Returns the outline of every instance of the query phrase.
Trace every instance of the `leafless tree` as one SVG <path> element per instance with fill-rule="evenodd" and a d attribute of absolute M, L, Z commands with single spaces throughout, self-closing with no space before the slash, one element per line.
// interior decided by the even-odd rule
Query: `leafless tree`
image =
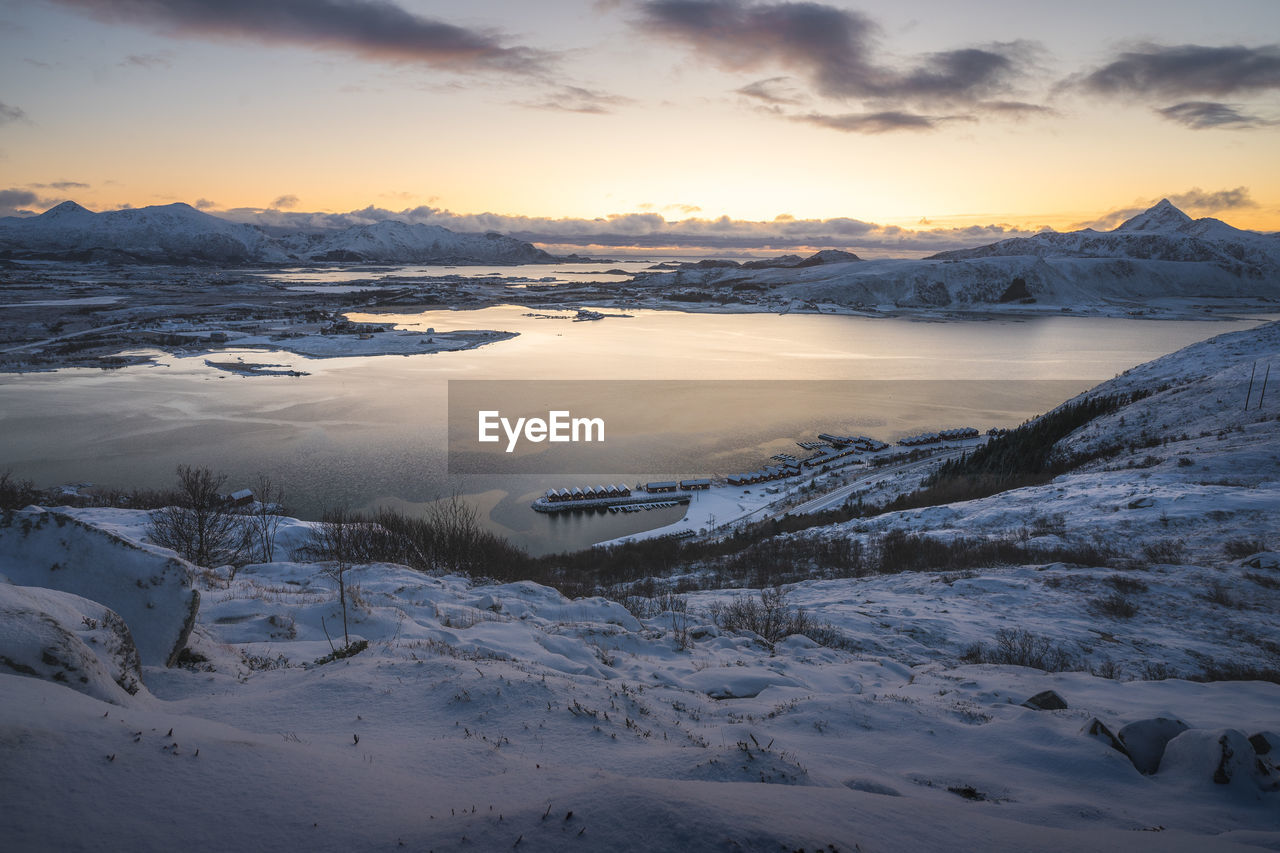
<path fill-rule="evenodd" d="M 229 564 L 235 566 L 242 564 L 251 548 L 251 541 L 244 517 L 235 513 L 229 501 L 220 492 L 227 475 L 215 475 L 207 468 L 182 465 L 177 468 L 178 483 L 177 504 L 155 510 L 150 514 L 148 534 L 151 541 L 174 550 L 193 563 L 210 568 Z"/>
<path fill-rule="evenodd" d="M 348 572 L 360 561 L 363 550 L 361 530 L 368 524 L 357 518 L 352 518 L 345 508 L 330 508 L 325 511 L 321 521 L 313 530 L 311 548 L 326 561 L 320 573 L 337 583 L 342 611 L 344 649 L 350 646 L 348 627 L 348 607 L 346 581 Z"/>
<path fill-rule="evenodd" d="M 264 562 L 274 561 L 275 538 L 283 517 L 284 507 L 284 488 L 267 474 L 261 472 L 257 478 L 254 491 L 256 502 L 246 517 L 247 523 L 257 546 L 260 558 Z"/>

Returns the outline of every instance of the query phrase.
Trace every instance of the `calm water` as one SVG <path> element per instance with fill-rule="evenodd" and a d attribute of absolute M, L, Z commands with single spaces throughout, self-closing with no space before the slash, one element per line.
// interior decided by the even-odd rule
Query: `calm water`
<path fill-rule="evenodd" d="M 335 503 L 362 509 L 384 504 L 411 511 L 455 490 L 468 496 L 496 529 L 536 551 L 567 549 L 678 519 L 680 510 L 617 515 L 546 517 L 527 510 L 528 499 L 548 487 L 587 483 L 552 477 L 447 477 L 446 472 L 446 385 L 448 379 L 792 379 L 971 380 L 974 393 L 941 409 L 905 399 L 880 411 L 850 413 L 841 423 L 838 409 L 816 415 L 756 405 L 722 413 L 726 423 L 749 420 L 754 428 L 720 448 L 713 462 L 704 447 L 667 458 L 653 476 L 727 473 L 766 452 L 789 452 L 815 428 L 866 433 L 888 440 L 905 433 L 936 427 L 1014 425 L 1104 378 L 1195 341 L 1256 324 L 1252 321 L 1197 322 L 1072 318 L 939 323 L 815 315 L 725 315 L 632 310 L 633 317 L 584 322 L 526 317 L 527 308 L 503 306 L 467 312 L 438 311 L 381 317 L 411 328 L 516 330 L 520 337 L 476 350 L 428 355 L 316 360 L 285 354 L 244 353 L 248 361 L 283 363 L 311 373 L 305 377 L 240 377 L 206 367 L 203 357 L 164 357 L 161 364 L 107 372 L 76 368 L 52 374 L 0 375 L 0 467 L 44 485 L 83 481 L 129 487 L 169 485 L 177 464 L 197 464 L 228 472 L 233 488 L 248 485 L 255 471 L 268 471 L 288 487 L 291 509 L 306 518 Z M 1064 382 L 1009 385 L 1013 379 Z"/>

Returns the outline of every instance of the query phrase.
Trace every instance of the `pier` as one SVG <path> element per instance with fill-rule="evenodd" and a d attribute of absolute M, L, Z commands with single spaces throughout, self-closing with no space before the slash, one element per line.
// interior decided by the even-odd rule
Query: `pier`
<path fill-rule="evenodd" d="M 544 496 L 533 501 L 530 507 L 537 512 L 548 513 L 603 510 L 629 512 L 690 503 L 690 494 L 671 493 L 671 494 L 638 495 L 586 498 L 564 501 L 553 501 Z"/>

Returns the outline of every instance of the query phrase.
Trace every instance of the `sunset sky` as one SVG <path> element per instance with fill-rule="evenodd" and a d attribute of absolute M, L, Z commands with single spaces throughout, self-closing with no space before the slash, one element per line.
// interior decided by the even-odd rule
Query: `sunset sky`
<path fill-rule="evenodd" d="M 433 0 L 0 0 L 0 215 L 37 211 L 69 198 L 96 210 L 182 201 L 248 221 L 291 222 L 305 213 L 400 213 L 466 231 L 490 228 L 569 245 L 671 244 L 731 232 L 745 249 L 757 235 L 844 235 L 873 249 L 948 241 L 959 231 L 995 237 L 1042 227 L 1114 226 L 1126 214 L 1167 196 L 1194 216 L 1213 215 L 1241 227 L 1280 231 L 1280 7 L 1276 0 L 1075 0 L 1069 3 L 944 0 L 778 3 L 737 0 Z"/>

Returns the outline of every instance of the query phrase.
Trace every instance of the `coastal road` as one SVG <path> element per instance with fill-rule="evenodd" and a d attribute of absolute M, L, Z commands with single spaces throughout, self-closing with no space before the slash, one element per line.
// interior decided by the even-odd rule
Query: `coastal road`
<path fill-rule="evenodd" d="M 907 474 L 935 466 L 943 461 L 956 458 L 966 452 L 973 450 L 977 445 L 949 448 L 922 459 L 910 461 L 867 470 L 864 475 L 852 482 L 799 505 L 788 509 L 777 515 L 789 515 L 809 514 L 840 507 L 858 489 L 865 486 L 869 480 L 882 478 L 893 475 Z"/>

